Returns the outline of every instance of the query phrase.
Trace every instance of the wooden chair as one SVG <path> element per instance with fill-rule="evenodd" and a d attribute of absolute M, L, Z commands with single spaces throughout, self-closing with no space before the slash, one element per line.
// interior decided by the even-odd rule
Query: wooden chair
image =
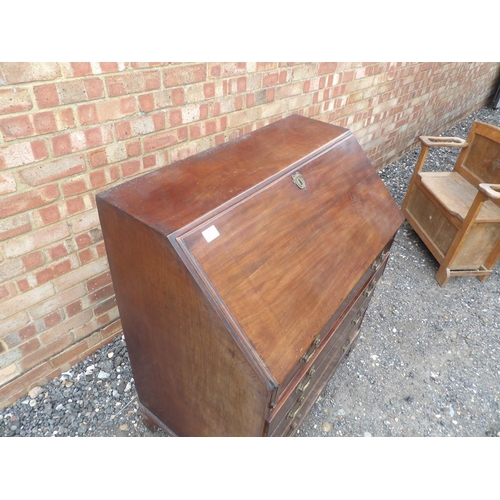
<path fill-rule="evenodd" d="M 500 255 L 500 128 L 477 121 L 473 125 L 466 140 L 453 137 L 435 137 L 421 136 L 419 139 L 422 144 L 420 154 L 402 206 L 403 213 L 410 224 L 440 264 L 435 278 L 443 288 L 452 276 L 461 275 L 469 276 L 474 275 L 483 282 L 490 274 Z M 430 147 L 440 147 L 462 148 L 452 172 L 421 172 Z"/>

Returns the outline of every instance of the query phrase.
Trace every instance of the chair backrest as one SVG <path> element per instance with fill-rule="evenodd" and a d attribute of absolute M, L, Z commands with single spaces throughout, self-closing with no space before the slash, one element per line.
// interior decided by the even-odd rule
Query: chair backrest
<path fill-rule="evenodd" d="M 459 173 L 467 180 L 477 188 L 479 183 L 489 183 L 500 184 L 500 128 L 479 121 L 475 121 L 471 129 L 466 140 L 470 146 L 463 149 L 457 159 L 454 170 Z"/>

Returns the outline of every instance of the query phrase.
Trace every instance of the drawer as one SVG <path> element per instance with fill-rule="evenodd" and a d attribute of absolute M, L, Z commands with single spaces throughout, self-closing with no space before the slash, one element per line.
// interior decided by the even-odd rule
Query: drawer
<path fill-rule="evenodd" d="M 383 272 L 389 256 L 383 255 L 376 260 L 372 269 L 374 273 L 359 291 L 357 296 L 339 324 L 325 335 L 324 342 L 317 345 L 313 345 L 308 362 L 304 363 L 298 375 L 282 394 L 283 396 L 278 405 L 269 412 L 267 424 L 267 434 L 275 436 L 282 435 L 286 428 L 293 424 L 299 425 L 299 421 L 309 410 L 304 408 L 310 408 L 314 403 L 342 359 L 352 346 L 357 336 L 364 316 L 377 282 Z"/>
<path fill-rule="evenodd" d="M 274 406 L 278 406 L 281 399 L 287 395 L 289 387 L 297 384 L 297 377 L 301 379 L 308 370 L 316 356 L 323 348 L 332 333 L 345 318 L 352 311 L 355 304 L 359 299 L 360 294 L 363 293 L 370 297 L 376 284 L 384 269 L 389 255 L 389 250 L 393 240 L 391 240 L 371 265 L 367 269 L 361 278 L 340 306 L 327 323 L 314 339 L 309 347 L 303 354 L 293 369 L 283 382 L 277 389 L 274 399 Z"/>
<path fill-rule="evenodd" d="M 281 436 L 286 435 L 288 431 L 293 432 L 300 424 L 302 420 L 314 404 L 326 384 L 337 368 L 345 354 L 346 354 L 356 339 L 359 327 L 349 323 L 348 326 L 335 334 L 325 350 L 325 355 L 316 363 L 318 367 L 312 377 L 306 393 L 299 394 L 295 390 L 282 410 L 277 414 L 275 420 L 271 421 L 269 425 L 269 434 L 272 436 Z M 305 380 L 300 383 L 298 387 L 302 386 L 305 382 Z"/>

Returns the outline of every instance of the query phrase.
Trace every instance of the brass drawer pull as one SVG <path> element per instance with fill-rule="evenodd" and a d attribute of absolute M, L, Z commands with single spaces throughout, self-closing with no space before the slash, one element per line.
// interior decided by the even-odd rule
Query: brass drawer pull
<path fill-rule="evenodd" d="M 287 418 L 292 419 L 296 416 L 302 405 L 305 400 L 305 396 L 301 396 L 297 401 L 297 405 L 295 409 L 289 410 L 291 411 L 287 414 Z"/>
<path fill-rule="evenodd" d="M 292 174 L 292 179 L 294 183 L 299 189 L 304 190 L 306 189 L 306 183 L 302 175 L 298 172 L 296 172 L 293 176 Z"/>
<path fill-rule="evenodd" d="M 371 269 L 377 270 L 380 268 L 388 252 L 387 251 L 383 251 L 377 258 L 373 263 L 371 267 L 373 268 Z"/>
<path fill-rule="evenodd" d="M 365 290 L 363 293 L 363 296 L 368 297 L 372 294 L 376 286 L 377 282 L 377 280 L 373 280 Z"/>
<path fill-rule="evenodd" d="M 308 350 L 304 353 L 300 359 L 300 363 L 301 362 L 307 363 L 312 357 L 315 353 L 317 349 L 317 348 L 321 342 L 321 336 L 318 335 L 313 342 Z"/>
<path fill-rule="evenodd" d="M 316 352 L 316 348 L 309 353 L 307 351 L 300 359 L 301 362 L 307 363 L 312 357 L 315 353 Z"/>
<path fill-rule="evenodd" d="M 363 316 L 364 312 L 364 310 L 360 310 L 357 314 L 355 318 L 351 321 L 352 324 L 357 325 L 359 324 Z"/>
<path fill-rule="evenodd" d="M 308 374 L 308 379 L 302 381 L 302 383 L 297 386 L 296 391 L 297 392 L 304 392 L 310 384 L 312 380 L 312 376 L 315 372 L 316 371 L 314 367 L 313 367 L 308 371 L 307 376 Z"/>

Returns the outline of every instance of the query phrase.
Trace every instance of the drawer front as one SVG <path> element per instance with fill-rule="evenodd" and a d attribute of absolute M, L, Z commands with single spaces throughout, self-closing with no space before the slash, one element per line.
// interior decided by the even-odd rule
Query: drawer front
<path fill-rule="evenodd" d="M 376 283 L 382 274 L 388 258 L 392 240 L 391 240 L 371 265 L 366 270 L 363 276 L 358 282 L 343 302 L 341 306 L 332 316 L 328 322 L 311 343 L 284 381 L 278 388 L 274 400 L 275 406 L 278 406 L 281 399 L 287 395 L 287 390 L 291 385 L 295 385 L 297 378 L 303 377 L 313 363 L 315 358 L 324 347 L 328 341 L 333 331 L 337 329 L 339 324 L 344 321 L 345 315 L 351 313 L 361 294 L 366 294 L 370 297 Z M 369 290 L 366 287 L 374 287 Z"/>
<path fill-rule="evenodd" d="M 284 431 L 295 422 L 295 428 L 306 413 L 303 409 L 312 406 L 344 356 L 352 346 L 358 334 L 365 313 L 370 301 L 377 282 L 383 272 L 388 258 L 386 253 L 375 261 L 372 269 L 374 273 L 362 289 L 358 291 L 357 298 L 348 310 L 340 324 L 325 335 L 324 342 L 316 346 L 312 344 L 311 348 L 316 351 L 310 353 L 311 357 L 303 366 L 297 378 L 283 393 L 283 398 L 275 408 L 270 411 L 268 419 L 268 435 L 283 435 Z"/>
<path fill-rule="evenodd" d="M 269 425 L 269 435 L 274 436 L 280 436 L 287 435 L 288 431 L 292 432 L 295 430 L 314 404 L 326 384 L 355 340 L 360 327 L 348 323 L 344 329 L 336 333 L 332 338 L 331 344 L 328 345 L 323 359 L 318 363 L 318 367 L 308 388 L 307 393 L 298 395 L 295 390 L 286 406 L 286 411 L 280 411 Z"/>

